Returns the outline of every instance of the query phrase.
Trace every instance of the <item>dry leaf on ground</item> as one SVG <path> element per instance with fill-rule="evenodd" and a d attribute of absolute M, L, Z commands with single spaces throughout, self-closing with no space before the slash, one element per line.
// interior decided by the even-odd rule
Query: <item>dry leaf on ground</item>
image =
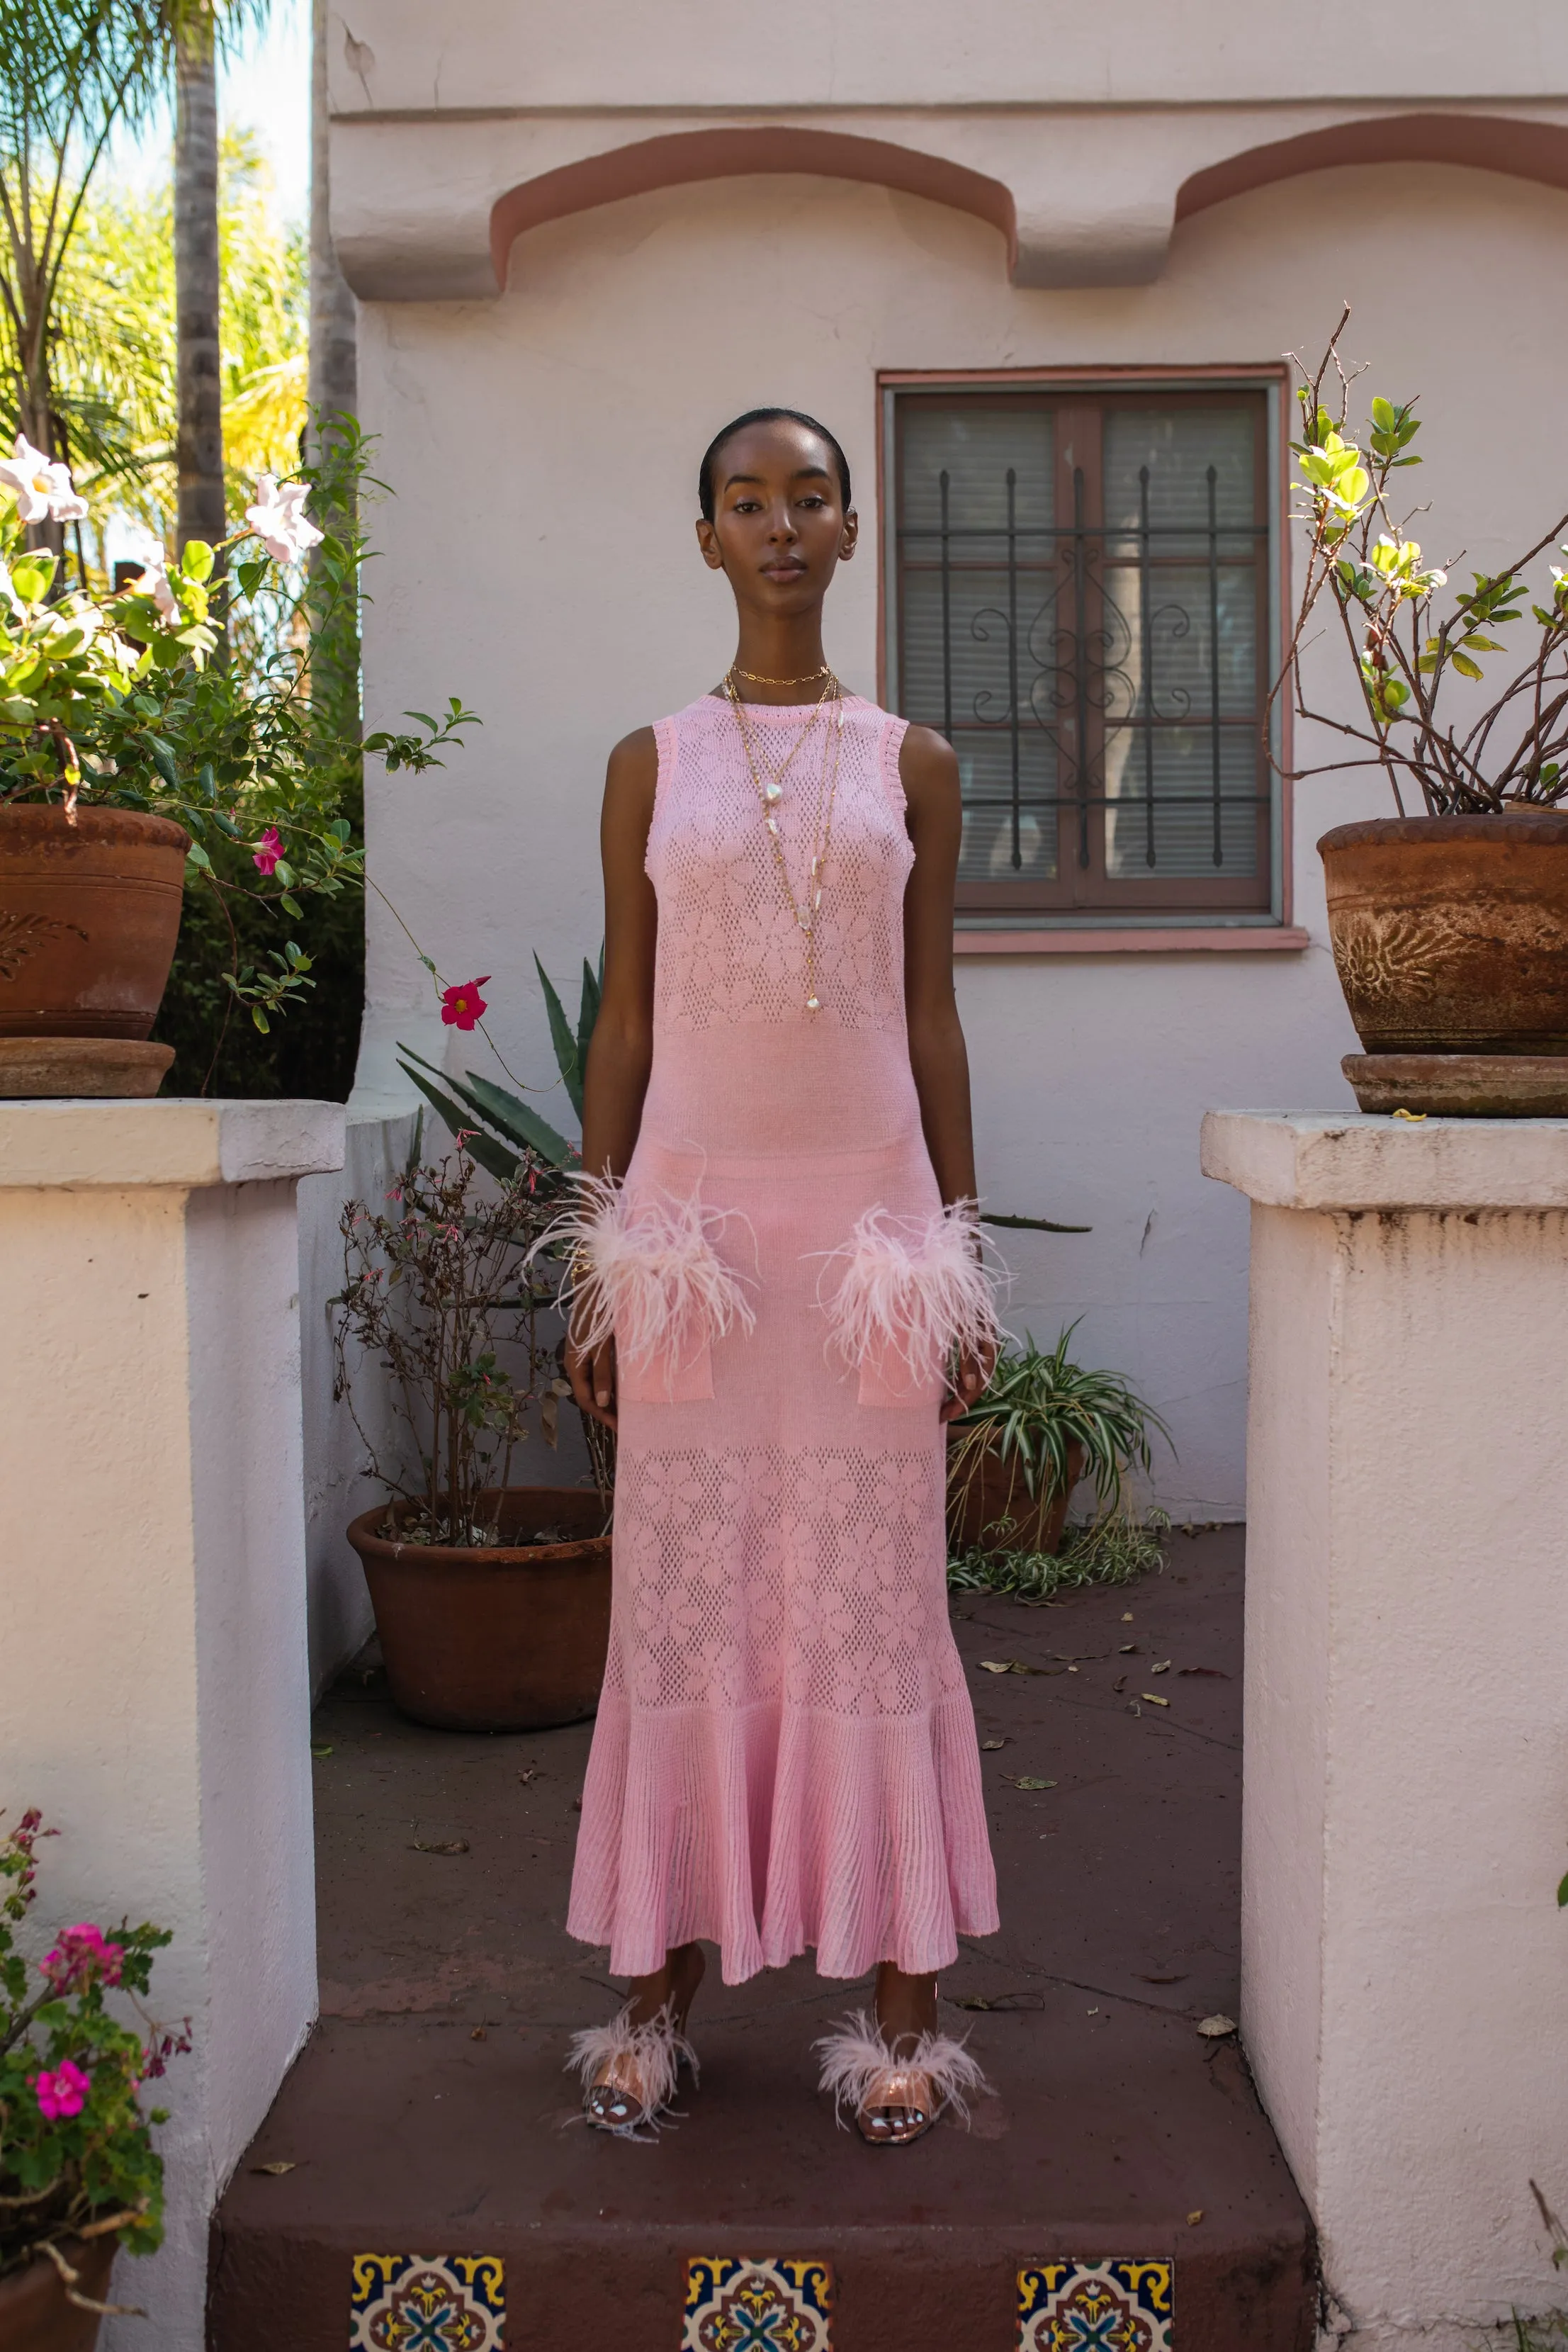
<path fill-rule="evenodd" d="M 1139 1695 L 1147 1702 L 1166 1709 L 1170 1705 L 1169 1700 L 1158 1695 L 1145 1693 Z"/>
<path fill-rule="evenodd" d="M 254 2173 L 269 2177 L 283 2177 L 298 2168 L 296 2162 L 286 2160 L 272 2160 L 250 2168 Z"/>
<path fill-rule="evenodd" d="M 459 1855 L 466 1853 L 471 1850 L 467 1840 L 456 1840 L 442 1842 L 423 1842 L 416 1839 L 410 1849 L 421 1853 L 440 1855 Z"/>
<path fill-rule="evenodd" d="M 1212 2039 L 1220 2039 L 1238 2032 L 1237 2021 L 1223 2013 L 1216 2013 L 1198 2022 L 1197 2030 L 1200 2035 Z"/>

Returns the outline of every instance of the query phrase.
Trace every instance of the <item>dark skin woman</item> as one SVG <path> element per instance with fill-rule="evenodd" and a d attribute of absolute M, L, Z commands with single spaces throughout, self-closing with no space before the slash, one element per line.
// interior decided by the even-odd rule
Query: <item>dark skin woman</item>
<path fill-rule="evenodd" d="M 744 700 L 783 705 L 800 699 L 794 682 L 823 672 L 823 602 L 840 564 L 855 556 L 859 520 L 843 498 L 832 448 L 802 423 L 785 419 L 745 425 L 722 445 L 716 469 L 714 518 L 695 524 L 701 560 L 727 581 L 737 610 L 735 670 Z M 954 892 L 961 828 L 959 775 L 952 747 L 933 730 L 911 725 L 903 739 L 898 762 L 915 858 L 903 908 L 908 1045 L 925 1142 L 944 1203 L 973 1200 L 976 1191 L 967 1060 L 952 982 Z M 635 1148 L 653 1059 L 656 895 L 643 866 L 659 770 L 655 731 L 643 726 L 617 744 L 609 760 L 601 831 L 606 907 L 603 996 L 586 1070 L 582 1154 L 585 1171 L 622 1179 Z M 896 2056 L 937 2022 L 936 1978 L 906 1974 L 884 1962 L 876 1975 L 875 2011 L 884 2041 Z M 694 1941 L 669 1950 L 663 1968 L 632 1983 L 632 2020 L 653 2020 L 667 2004 L 683 2024 L 704 1971 L 703 1948 Z M 612 1429 L 616 1425 L 616 1362 L 612 1339 L 589 1355 L 570 1341 L 566 1364 L 578 1404 Z M 972 1353 L 958 1360 L 952 1390 L 936 1411 L 946 1422 L 977 1400 L 992 1367 Z"/>

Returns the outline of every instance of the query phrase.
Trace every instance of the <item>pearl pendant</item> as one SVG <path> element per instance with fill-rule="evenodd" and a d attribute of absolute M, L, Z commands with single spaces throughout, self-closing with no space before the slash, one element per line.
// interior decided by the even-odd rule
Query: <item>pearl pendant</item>
<path fill-rule="evenodd" d="M 770 804 L 775 803 L 782 797 L 782 786 L 776 781 L 769 781 L 764 788 L 764 799 Z"/>
<path fill-rule="evenodd" d="M 768 815 L 766 821 L 767 828 L 772 835 L 777 836 L 779 830 L 777 819 L 773 815 Z"/>
<path fill-rule="evenodd" d="M 819 999 L 813 994 L 806 1000 L 806 1010 L 810 1013 L 814 1013 L 820 1011 L 821 1007 Z"/>

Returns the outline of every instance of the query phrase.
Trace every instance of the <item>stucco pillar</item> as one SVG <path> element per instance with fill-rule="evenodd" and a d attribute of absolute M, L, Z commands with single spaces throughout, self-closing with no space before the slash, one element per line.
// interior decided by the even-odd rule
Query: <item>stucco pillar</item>
<path fill-rule="evenodd" d="M 117 2263 L 112 2299 L 144 2305 L 151 2319 L 106 2322 L 102 2352 L 202 2352 L 209 2210 L 314 2018 L 316 1997 L 299 1375 L 297 1180 L 342 1164 L 343 1110 L 325 1103 L 0 1102 L 0 1546 L 5 1591 L 0 1658 L 0 1802 L 10 1821 L 34 1803 L 63 1834 L 45 1848 L 38 1925 L 152 1918 L 175 1934 L 154 1970 L 152 2009 L 165 2021 L 191 2016 L 194 2049 L 167 2076 L 168 2236 L 158 2257 Z"/>
<path fill-rule="evenodd" d="M 1529 2184 L 1568 2207 L 1568 1923 L 1554 1900 L 1568 1858 L 1568 1462 L 1564 1413 L 1568 1307 L 1568 1124 L 1233 1113 L 1204 1120 L 1203 1169 L 1251 1198 L 1242 2034 L 1261 2093 L 1321 2233 L 1325 2276 L 1355 2352 L 1469 2352 L 1483 2325 L 1568 2303 Z"/>

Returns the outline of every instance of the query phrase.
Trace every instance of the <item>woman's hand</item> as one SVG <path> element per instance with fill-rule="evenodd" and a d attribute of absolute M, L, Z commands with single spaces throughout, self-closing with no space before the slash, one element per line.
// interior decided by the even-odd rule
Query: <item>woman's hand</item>
<path fill-rule="evenodd" d="M 600 1422 L 612 1430 L 617 1429 L 616 1363 L 614 1337 L 608 1338 L 591 1352 L 582 1351 L 569 1334 L 565 1350 L 566 1373 L 576 1402 L 584 1414 Z"/>
<path fill-rule="evenodd" d="M 948 1423 L 968 1411 L 977 1401 L 988 1384 L 997 1359 L 997 1348 L 995 1342 L 987 1342 L 979 1351 L 967 1351 L 960 1357 L 951 1389 L 941 1408 L 940 1421 Z"/>

